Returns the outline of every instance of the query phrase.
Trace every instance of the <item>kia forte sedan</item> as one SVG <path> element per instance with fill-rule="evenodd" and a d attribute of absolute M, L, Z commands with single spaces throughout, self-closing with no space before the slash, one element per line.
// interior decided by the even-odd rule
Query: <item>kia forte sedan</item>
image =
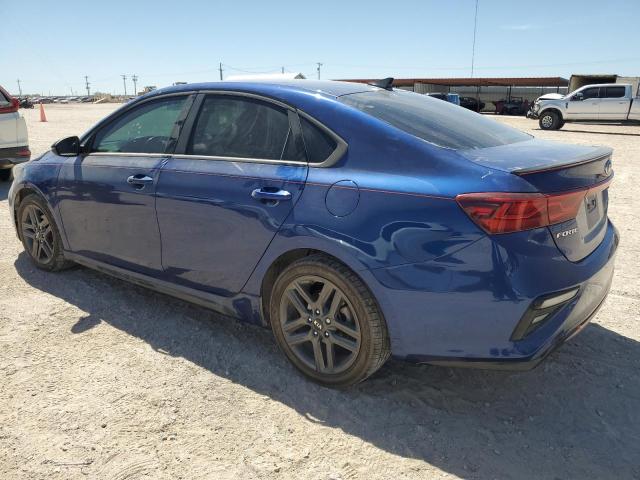
<path fill-rule="evenodd" d="M 612 178 L 611 149 L 545 142 L 447 102 L 391 88 L 389 80 L 373 84 L 303 81 L 275 83 L 212 83 L 183 85 L 154 91 L 125 105 L 81 136 L 62 139 L 45 155 L 17 167 L 9 198 L 13 221 L 28 256 L 41 270 L 56 271 L 77 263 L 244 320 L 270 327 L 282 352 L 303 374 L 329 387 L 358 383 L 376 371 L 390 356 L 414 362 L 521 369 L 533 367 L 586 324 L 606 298 L 611 282 L 618 235 L 607 216 L 608 188 Z"/>

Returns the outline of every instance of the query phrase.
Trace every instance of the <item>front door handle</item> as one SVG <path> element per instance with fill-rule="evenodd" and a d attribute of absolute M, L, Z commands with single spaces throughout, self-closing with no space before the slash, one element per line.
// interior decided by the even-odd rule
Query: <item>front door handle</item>
<path fill-rule="evenodd" d="M 153 178 L 147 175 L 141 174 L 138 174 L 127 177 L 127 183 L 139 189 L 145 188 L 143 187 L 148 184 L 153 183 Z"/>
<path fill-rule="evenodd" d="M 252 191 L 251 195 L 253 198 L 261 200 L 278 201 L 291 200 L 292 196 L 290 192 L 284 190 L 280 190 L 260 188 Z"/>

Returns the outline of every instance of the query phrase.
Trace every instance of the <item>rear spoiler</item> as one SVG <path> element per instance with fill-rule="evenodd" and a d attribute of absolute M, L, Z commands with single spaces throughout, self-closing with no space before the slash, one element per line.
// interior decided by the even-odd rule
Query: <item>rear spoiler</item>
<path fill-rule="evenodd" d="M 540 166 L 528 168 L 522 168 L 516 169 L 511 172 L 516 175 L 521 176 L 537 173 L 559 170 L 570 168 L 597 162 L 605 162 L 610 159 L 612 153 L 610 150 L 609 152 L 595 157 L 575 158 L 569 160 L 563 163 L 562 162 L 547 166 Z"/>

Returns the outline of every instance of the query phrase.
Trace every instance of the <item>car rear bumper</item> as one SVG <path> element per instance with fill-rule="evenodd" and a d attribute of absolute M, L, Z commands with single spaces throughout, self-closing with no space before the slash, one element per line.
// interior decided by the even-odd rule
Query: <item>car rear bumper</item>
<path fill-rule="evenodd" d="M 611 286 L 619 234 L 609 221 L 605 238 L 595 251 L 580 262 L 571 262 L 560 256 L 535 255 L 529 252 L 515 252 L 510 255 L 490 240 L 480 241 L 446 258 L 420 265 L 411 265 L 371 271 L 378 282 L 374 289 L 388 323 L 394 356 L 411 362 L 455 366 L 523 370 L 533 368 L 560 345 L 579 332 L 593 317 L 605 299 Z M 577 289 L 575 296 L 560 305 L 536 328 L 523 335 L 515 335 L 519 326 L 539 300 L 569 290 Z"/>
<path fill-rule="evenodd" d="M 23 163 L 29 161 L 31 155 L 28 146 L 20 146 L 22 147 L 0 148 L 0 169 L 5 169 L 12 168 L 15 164 Z"/>

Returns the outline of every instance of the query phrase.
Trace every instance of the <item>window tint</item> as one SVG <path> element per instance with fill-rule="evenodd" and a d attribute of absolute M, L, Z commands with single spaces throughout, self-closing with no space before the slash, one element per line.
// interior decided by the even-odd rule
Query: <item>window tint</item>
<path fill-rule="evenodd" d="M 165 153 L 173 147 L 172 132 L 181 113 L 187 97 L 173 97 L 142 104 L 124 115 L 98 132 L 93 143 L 93 151 L 100 152 L 157 153 Z"/>
<path fill-rule="evenodd" d="M 204 101 L 198 116 L 186 153 L 196 155 L 277 160 L 301 160 L 301 152 L 290 129 L 289 120 L 286 110 L 256 99 L 219 95 L 221 96 L 208 96 Z"/>
<path fill-rule="evenodd" d="M 302 131 L 308 160 L 311 163 L 320 163 L 327 159 L 337 147 L 337 143 L 334 139 L 311 122 L 302 116 L 300 118 Z"/>
<path fill-rule="evenodd" d="M 595 88 L 588 88 L 582 91 L 584 99 L 597 98 L 599 97 L 599 88 L 597 87 Z"/>
<path fill-rule="evenodd" d="M 395 90 L 391 91 L 380 90 L 340 96 L 339 100 L 408 133 L 439 146 L 452 149 L 476 149 L 508 144 L 528 140 L 530 136 L 520 131 L 453 104 L 419 94 Z"/>
<path fill-rule="evenodd" d="M 606 87 L 605 90 L 604 98 L 620 98 L 625 96 L 625 87 L 621 86 L 618 86 L 614 87 Z"/>
<path fill-rule="evenodd" d="M 4 107 L 9 105 L 10 103 L 8 99 L 3 93 L 4 92 L 0 91 L 0 107 Z"/>

